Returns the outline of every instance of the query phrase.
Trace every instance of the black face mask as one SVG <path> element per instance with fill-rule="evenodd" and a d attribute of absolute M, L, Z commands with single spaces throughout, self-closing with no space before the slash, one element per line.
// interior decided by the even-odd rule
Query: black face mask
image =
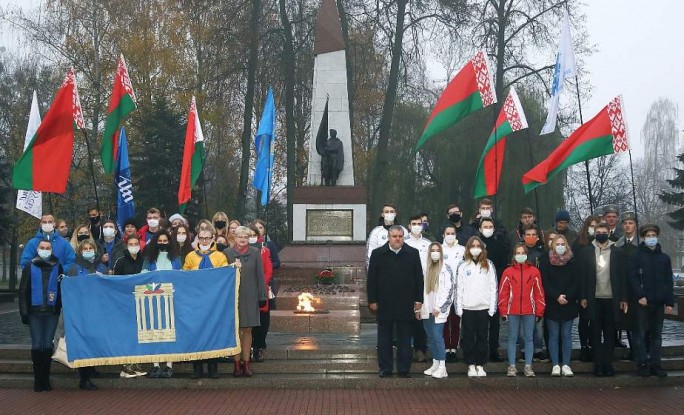
<path fill-rule="evenodd" d="M 96 217 L 90 217 L 89 219 L 91 223 L 91 224 L 95 224 L 99 223 L 100 219 L 97 215 Z"/>
<path fill-rule="evenodd" d="M 599 244 L 603 244 L 607 242 L 609 238 L 609 235 L 607 234 L 597 234 L 595 235 L 595 239 Z"/>
<path fill-rule="evenodd" d="M 224 229 L 226 226 L 226 221 L 217 221 L 213 223 L 217 229 Z"/>
<path fill-rule="evenodd" d="M 90 235 L 77 235 L 77 238 L 78 242 L 83 242 L 81 241 L 88 240 L 90 237 Z"/>
<path fill-rule="evenodd" d="M 159 251 L 166 252 L 168 249 L 168 243 L 158 243 L 158 247 Z"/>
<path fill-rule="evenodd" d="M 217 243 L 216 246 L 217 250 L 220 251 L 225 251 L 223 250 L 227 249 L 227 245 L 222 243 Z"/>
<path fill-rule="evenodd" d="M 461 218 L 461 214 L 457 213 L 453 213 L 448 216 L 449 220 L 454 223 L 460 222 Z"/>

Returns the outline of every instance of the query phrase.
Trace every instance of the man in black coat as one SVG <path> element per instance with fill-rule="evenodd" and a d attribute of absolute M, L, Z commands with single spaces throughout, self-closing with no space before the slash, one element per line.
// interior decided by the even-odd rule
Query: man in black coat
<path fill-rule="evenodd" d="M 412 357 L 411 348 L 412 322 L 419 318 L 423 300 L 423 273 L 418 250 L 404 244 L 404 229 L 398 225 L 394 225 L 389 228 L 389 242 L 371 252 L 367 280 L 367 294 L 370 311 L 376 313 L 377 325 L 377 352 L 380 377 L 390 377 L 394 368 L 392 345 L 394 327 L 396 327 L 397 355 L 397 371 L 401 377 L 409 377 Z"/>
<path fill-rule="evenodd" d="M 609 240 L 609 226 L 605 223 L 600 223 L 595 228 L 595 240 L 581 251 L 581 258 L 583 282 L 580 305 L 584 308 L 588 308 L 590 317 L 594 355 L 594 376 L 614 376 L 614 370 L 611 363 L 614 352 L 616 323 L 628 309 L 625 293 L 626 275 L 626 257 L 622 249 L 614 246 L 613 242 Z"/>

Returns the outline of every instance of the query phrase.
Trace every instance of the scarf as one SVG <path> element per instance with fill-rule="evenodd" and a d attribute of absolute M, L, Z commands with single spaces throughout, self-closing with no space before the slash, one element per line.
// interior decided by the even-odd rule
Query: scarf
<path fill-rule="evenodd" d="M 32 306 L 41 306 L 45 305 L 43 297 L 43 277 L 41 268 L 31 263 L 31 302 Z M 58 265 L 53 265 L 51 270 L 47 288 L 47 305 L 52 306 L 56 305 L 58 284 Z"/>
<path fill-rule="evenodd" d="M 550 250 L 552 251 L 549 251 L 549 255 L 550 263 L 555 266 L 562 266 L 566 265 L 573 256 L 573 252 L 567 251 L 562 255 L 558 255 L 554 250 Z"/>
<path fill-rule="evenodd" d="M 199 265 L 199 269 L 210 269 L 214 268 L 213 264 L 210 259 L 210 253 L 205 254 L 198 250 L 196 252 L 200 257 L 201 255 L 202 259 Z"/>

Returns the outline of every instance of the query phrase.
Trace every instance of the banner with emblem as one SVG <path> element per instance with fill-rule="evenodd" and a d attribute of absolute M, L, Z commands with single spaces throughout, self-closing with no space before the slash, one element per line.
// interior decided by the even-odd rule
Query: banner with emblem
<path fill-rule="evenodd" d="M 238 338 L 238 304 L 239 270 L 229 267 L 193 271 L 157 271 L 127 276 L 105 276 L 93 274 L 84 276 L 64 277 L 62 284 L 62 301 L 68 360 L 76 367 L 168 361 L 187 361 L 231 356 L 240 353 Z"/>

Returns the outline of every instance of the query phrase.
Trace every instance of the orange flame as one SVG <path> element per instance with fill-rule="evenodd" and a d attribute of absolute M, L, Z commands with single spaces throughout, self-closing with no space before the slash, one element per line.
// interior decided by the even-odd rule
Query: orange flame
<path fill-rule="evenodd" d="M 312 312 L 316 311 L 312 304 L 315 300 L 312 294 L 307 292 L 303 292 L 298 296 L 298 300 L 297 311 Z"/>

